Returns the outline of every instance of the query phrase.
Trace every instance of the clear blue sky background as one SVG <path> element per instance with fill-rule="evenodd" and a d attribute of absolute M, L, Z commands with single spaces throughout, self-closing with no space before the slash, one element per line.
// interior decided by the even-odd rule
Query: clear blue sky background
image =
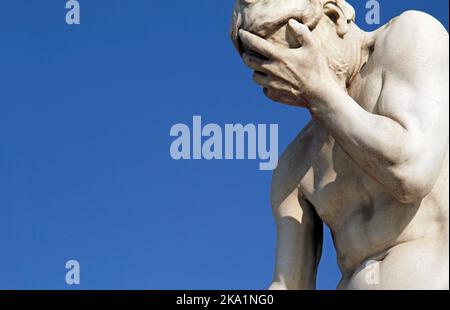
<path fill-rule="evenodd" d="M 190 123 L 193 115 L 201 115 L 205 122 L 226 123 L 280 123 L 280 151 L 284 148 L 309 119 L 307 111 L 270 103 L 251 81 L 251 72 L 244 67 L 232 47 L 228 33 L 233 0 L 160 0 L 81 0 L 81 26 L 65 25 L 65 0 L 2 0 L 0 4 L 0 289 L 71 289 L 65 283 L 65 261 L 76 258 L 81 264 L 81 289 L 264 289 L 269 285 L 274 261 L 275 229 L 269 205 L 270 172 L 259 172 L 256 161 L 173 161 L 169 153 L 171 125 L 179 122 Z M 448 26 L 448 1 L 380 0 L 383 23 L 407 9 L 419 9 L 429 12 Z M 328 232 L 317 286 L 322 289 L 334 289 L 339 278 L 336 259 Z M 364 24 L 365 1 L 352 0 L 359 14 L 358 22 L 365 29 L 374 29 Z"/>

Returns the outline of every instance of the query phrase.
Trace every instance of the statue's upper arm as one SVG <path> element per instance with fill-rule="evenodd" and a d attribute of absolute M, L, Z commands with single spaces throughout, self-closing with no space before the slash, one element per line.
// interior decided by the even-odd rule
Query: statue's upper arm
<path fill-rule="evenodd" d="M 383 77 L 383 88 L 378 107 L 379 114 L 393 119 L 399 123 L 417 140 L 428 141 L 438 133 L 442 136 L 443 130 L 448 124 L 448 83 L 449 65 L 448 34 L 441 24 L 431 16 L 421 12 L 409 11 L 397 18 L 386 32 L 382 45 Z"/>
<path fill-rule="evenodd" d="M 381 49 L 383 73 L 383 89 L 377 107 L 377 113 L 393 120 L 400 124 L 404 129 L 404 135 L 385 137 L 389 139 L 402 139 L 397 142 L 403 145 L 405 162 L 399 164 L 396 168 L 403 175 L 415 176 L 420 175 L 422 182 L 427 190 L 432 187 L 439 173 L 441 164 L 445 158 L 448 148 L 449 135 L 448 131 L 449 121 L 449 90 L 448 86 L 449 76 L 449 64 L 448 33 L 434 18 L 424 13 L 414 12 L 407 12 L 390 25 L 386 32 L 382 41 Z"/>

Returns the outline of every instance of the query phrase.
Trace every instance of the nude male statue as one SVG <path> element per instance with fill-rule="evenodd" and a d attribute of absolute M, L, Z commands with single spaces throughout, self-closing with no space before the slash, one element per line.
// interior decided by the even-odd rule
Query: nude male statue
<path fill-rule="evenodd" d="M 438 21 L 424 13 L 409 10 L 375 32 L 366 33 L 354 24 L 354 9 L 343 0 L 239 0 L 236 4 L 233 18 L 232 38 L 246 65 L 254 71 L 254 81 L 264 89 L 265 95 L 274 101 L 308 109 L 312 116 L 311 121 L 285 151 L 273 176 L 271 203 L 277 226 L 276 266 L 271 289 L 315 289 L 318 264 L 321 256 L 323 224 L 328 225 L 332 232 L 342 278 L 337 289 L 449 289 L 449 49 L 448 33 Z"/>

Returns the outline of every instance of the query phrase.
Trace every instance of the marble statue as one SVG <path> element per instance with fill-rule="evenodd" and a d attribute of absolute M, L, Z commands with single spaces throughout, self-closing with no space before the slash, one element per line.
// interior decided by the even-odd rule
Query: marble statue
<path fill-rule="evenodd" d="M 276 264 L 271 289 L 315 289 L 317 270 L 321 255 L 324 223 L 331 229 L 342 277 L 337 289 L 383 290 L 388 289 L 449 289 L 449 40 L 447 31 L 437 20 L 427 14 L 415 11 L 405 12 L 375 32 L 366 33 L 355 24 L 355 10 L 343 0 L 238 0 L 235 6 L 232 24 L 232 39 L 244 62 L 254 72 L 253 79 L 273 101 L 308 109 L 312 116 L 310 122 L 284 152 L 273 175 L 271 203 L 277 227 Z"/>

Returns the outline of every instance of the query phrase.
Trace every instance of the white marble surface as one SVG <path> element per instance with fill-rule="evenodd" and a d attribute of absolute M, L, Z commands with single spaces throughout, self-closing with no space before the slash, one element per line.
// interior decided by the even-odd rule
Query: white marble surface
<path fill-rule="evenodd" d="M 337 289 L 449 289 L 449 219 L 448 146 L 449 68 L 448 33 L 438 21 L 424 13 L 413 11 L 406 12 L 375 32 L 365 33 L 354 22 L 354 11 L 344 0 L 241 0 L 236 3 L 232 26 L 232 39 L 246 65 L 255 72 L 254 78 L 272 101 L 308 109 L 312 116 L 311 121 L 286 150 L 273 177 L 271 202 L 277 226 L 277 244 L 276 263 L 272 289 L 314 289 L 322 244 L 322 224 L 328 225 L 331 229 L 343 278 Z"/>

